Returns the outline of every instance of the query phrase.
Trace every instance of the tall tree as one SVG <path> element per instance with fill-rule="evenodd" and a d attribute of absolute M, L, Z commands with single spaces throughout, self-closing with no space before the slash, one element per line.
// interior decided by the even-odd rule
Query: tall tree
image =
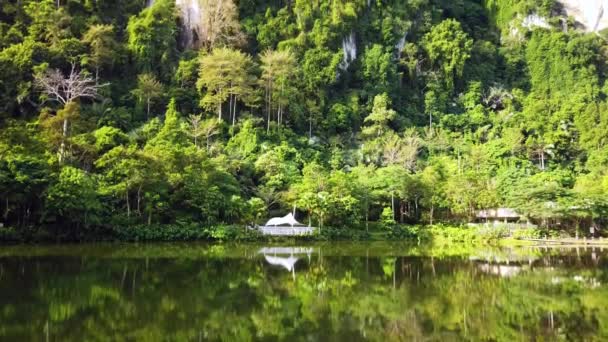
<path fill-rule="evenodd" d="M 390 123 L 396 118 L 396 111 L 390 108 L 390 102 L 387 94 L 381 94 L 375 96 L 371 113 L 364 119 L 365 126 L 361 129 L 361 136 L 364 142 L 361 150 L 365 163 L 373 163 L 379 165 L 383 156 L 385 145 L 391 136 L 398 140 L 398 137 L 390 127 Z M 399 141 L 396 145 L 400 145 Z"/>
<path fill-rule="evenodd" d="M 201 104 L 202 107 L 208 109 L 217 109 L 218 117 L 219 121 L 223 120 L 223 106 L 228 99 L 229 103 L 229 115 L 232 120 L 233 126 L 236 118 L 236 107 L 239 100 L 250 104 L 255 94 L 253 86 L 255 80 L 251 76 L 251 68 L 253 64 L 251 57 L 239 51 L 227 48 L 217 48 L 212 51 L 210 55 L 202 55 L 199 78 L 196 84 L 200 92 L 205 91 Z"/>
<path fill-rule="evenodd" d="M 66 77 L 59 69 L 48 70 L 36 76 L 36 84 L 47 97 L 58 102 L 64 106 L 64 110 L 55 119 L 60 118 L 62 135 L 59 151 L 59 161 L 61 162 L 65 159 L 66 144 L 69 134 L 70 119 L 75 115 L 77 115 L 78 107 L 74 102 L 78 99 L 83 98 L 95 99 L 98 95 L 101 87 L 106 86 L 97 84 L 95 80 L 76 69 L 73 63 L 70 72 Z"/>
<path fill-rule="evenodd" d="M 296 62 L 295 57 L 290 50 L 277 51 L 273 50 L 265 50 L 260 57 L 262 73 L 260 81 L 265 90 L 265 97 L 267 117 L 267 130 L 270 130 L 271 114 L 276 106 L 277 113 L 277 124 L 280 125 L 282 123 L 286 105 L 287 105 L 290 93 L 292 92 L 293 77 L 296 70 Z"/>
<path fill-rule="evenodd" d="M 114 27 L 111 25 L 92 25 L 84 35 L 82 41 L 90 46 L 91 51 L 90 56 L 85 60 L 95 68 L 95 77 L 97 83 L 99 79 L 99 71 L 103 66 L 112 64 L 115 58 L 115 51 L 118 45 L 114 37 Z"/>

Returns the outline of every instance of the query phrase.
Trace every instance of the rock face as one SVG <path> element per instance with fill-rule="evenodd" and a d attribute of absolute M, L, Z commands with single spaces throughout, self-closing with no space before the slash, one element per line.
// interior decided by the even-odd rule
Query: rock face
<path fill-rule="evenodd" d="M 550 24 L 547 22 L 546 18 L 540 16 L 536 13 L 533 13 L 524 18 L 522 22 L 522 26 L 526 28 L 531 29 L 535 27 L 548 28 L 546 29 L 551 28 Z"/>
<path fill-rule="evenodd" d="M 608 27 L 608 0 L 560 0 L 561 5 L 562 4 L 567 15 L 574 17 L 577 22 L 584 26 L 585 31 L 590 32 L 598 32 Z"/>
<path fill-rule="evenodd" d="M 197 0 L 175 0 L 176 7 L 178 11 L 183 30 L 182 31 L 180 37 L 180 42 L 183 47 L 193 47 L 197 39 L 196 34 L 200 24 L 201 16 L 201 11 L 200 2 Z M 155 0 L 146 0 L 146 7 L 150 7 L 154 4 Z"/>
<path fill-rule="evenodd" d="M 357 56 L 357 48 L 355 36 L 355 32 L 351 32 L 349 35 L 344 37 L 342 43 L 343 55 L 343 59 L 340 64 L 340 68 L 345 71 L 349 66 L 351 62 L 355 60 Z"/>
<path fill-rule="evenodd" d="M 181 20 L 183 28 L 183 30 L 180 38 L 182 46 L 191 47 L 195 44 L 197 39 L 196 35 L 201 24 L 202 14 L 199 0 L 176 0 L 176 6 L 179 10 Z"/>

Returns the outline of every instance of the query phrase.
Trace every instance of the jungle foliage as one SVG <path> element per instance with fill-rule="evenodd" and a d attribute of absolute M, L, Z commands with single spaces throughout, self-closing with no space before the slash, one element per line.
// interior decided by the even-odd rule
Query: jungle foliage
<path fill-rule="evenodd" d="M 90 229 L 107 226 L 251 224 L 297 208 L 298 218 L 315 226 L 347 229 L 379 220 L 386 229 L 397 223 L 429 223 L 472 220 L 480 208 L 512 207 L 539 225 L 558 227 L 604 224 L 608 205 L 608 84 L 606 80 L 606 42 L 599 36 L 564 28 L 555 1 L 505 0 L 416 1 L 369 0 L 223 1 L 228 4 L 217 11 L 218 1 L 199 1 L 203 17 L 215 8 L 222 19 L 204 17 L 201 22 L 222 24 L 191 27 L 172 0 L 155 0 L 148 8 L 143 0 L 25 0 L 3 2 L 0 8 L 0 213 L 3 224 L 17 230 L 45 224 L 80 236 Z M 522 19 L 531 13 L 547 17 L 551 28 L 522 26 Z M 83 92 L 67 91 L 66 85 L 84 87 Z"/>

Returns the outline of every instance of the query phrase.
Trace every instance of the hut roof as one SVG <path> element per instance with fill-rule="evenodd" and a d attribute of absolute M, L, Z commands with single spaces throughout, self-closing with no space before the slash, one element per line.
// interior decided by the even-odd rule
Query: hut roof
<path fill-rule="evenodd" d="M 482 210 L 478 211 L 476 216 L 479 218 L 511 218 L 515 219 L 521 217 L 521 215 L 511 208 L 497 208 L 495 209 L 490 209 Z"/>

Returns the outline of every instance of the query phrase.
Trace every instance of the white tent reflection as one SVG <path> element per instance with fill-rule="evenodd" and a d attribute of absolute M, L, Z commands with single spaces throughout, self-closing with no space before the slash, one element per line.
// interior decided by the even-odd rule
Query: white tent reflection
<path fill-rule="evenodd" d="M 283 267 L 283 268 L 292 273 L 293 278 L 295 279 L 295 268 L 296 264 L 302 257 L 306 255 L 310 263 L 311 254 L 314 252 L 314 248 L 310 247 L 263 247 L 258 252 L 258 254 L 263 254 L 266 261 L 270 265 Z"/>

